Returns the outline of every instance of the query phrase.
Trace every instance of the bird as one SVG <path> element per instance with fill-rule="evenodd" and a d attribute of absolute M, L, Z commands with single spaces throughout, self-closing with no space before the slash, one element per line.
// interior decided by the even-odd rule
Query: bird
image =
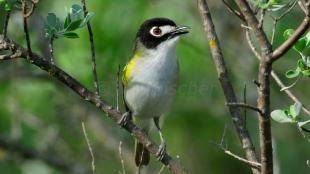
<path fill-rule="evenodd" d="M 122 76 L 123 96 L 126 111 L 118 123 L 123 126 L 127 124 L 129 120 L 133 120 L 136 125 L 140 126 L 147 134 L 151 126 L 152 120 L 158 132 L 160 139 L 160 144 L 158 152 L 156 154 L 158 160 L 162 160 L 166 151 L 166 147 L 159 123 L 159 118 L 164 114 L 172 100 L 172 99 L 176 92 L 179 76 L 179 65 L 176 53 L 176 46 L 181 35 L 189 33 L 190 26 L 177 26 L 173 20 L 161 17 L 156 17 L 144 21 L 140 27 L 136 35 L 134 51 L 131 57 L 123 70 Z M 135 162 L 137 166 L 145 166 L 149 163 L 150 159 L 149 151 L 140 143 L 136 141 L 135 150 Z"/>

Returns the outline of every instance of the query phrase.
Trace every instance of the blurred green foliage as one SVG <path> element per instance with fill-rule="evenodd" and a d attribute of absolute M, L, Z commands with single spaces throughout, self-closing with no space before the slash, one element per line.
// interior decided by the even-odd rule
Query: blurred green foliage
<path fill-rule="evenodd" d="M 226 155 L 214 144 L 220 141 L 226 123 L 228 127 L 226 138 L 229 150 L 244 157 L 244 153 L 232 124 L 218 80 L 197 10 L 195 1 L 189 0 L 129 0 L 125 1 L 115 0 L 87 1 L 89 11 L 96 13 L 91 20 L 96 46 L 98 73 L 103 99 L 116 106 L 116 77 L 118 65 L 124 66 L 131 55 L 136 31 L 145 19 L 162 16 L 173 19 L 177 24 L 191 26 L 191 32 L 181 40 L 177 48 L 181 72 L 181 79 L 177 94 L 164 120 L 163 129 L 168 151 L 174 157 L 179 157 L 183 163 L 194 174 L 250 173 L 249 166 Z M 86 121 L 86 126 L 95 155 L 97 173 L 116 173 L 122 170 L 118 149 L 118 142 L 123 141 L 123 153 L 126 173 L 134 173 L 132 155 L 133 147 L 133 138 L 117 126 L 95 107 L 89 104 L 44 72 L 22 60 L 0 62 L 0 136 L 13 139 L 27 148 L 36 149 L 54 157 L 58 157 L 90 170 L 90 157 L 81 126 L 81 120 Z M 257 62 L 251 53 L 245 40 L 244 30 L 240 26 L 240 21 L 229 13 L 220 1 L 210 1 L 210 6 L 232 80 L 239 98 L 242 99 L 244 85 L 246 85 L 248 103 L 256 103 L 256 89 L 252 81 L 257 75 Z M 273 132 L 275 173 L 287 174 L 296 173 L 308 173 L 310 169 L 306 164 L 310 157 L 309 141 L 300 134 L 295 126 L 273 122 L 272 127 Z M 84 28 L 76 31 L 80 39 L 61 39 L 56 41 L 54 51 L 56 64 L 89 88 L 93 90 L 90 56 L 90 49 L 87 30 Z M 62 21 L 67 16 L 66 12 L 72 5 L 81 2 L 74 0 L 65 1 L 40 1 L 30 21 L 30 27 L 33 50 L 48 57 L 48 38 L 44 38 L 44 21 L 49 12 L 55 13 Z M 34 159 L 25 159 L 15 153 L 1 149 L 5 154 L 0 160 L 0 172 L 7 174 L 60 174 L 65 172 Z M 294 11 L 279 23 L 274 48 L 284 41 L 282 34 L 287 28 L 296 28 L 303 18 L 303 13 L 296 7 Z M 291 83 L 290 79 L 285 79 L 285 71 L 296 66 L 298 57 L 294 51 L 289 51 L 274 67 L 286 84 Z M 8 36 L 25 45 L 20 11 L 12 13 Z M 293 103 L 272 81 L 272 91 L 271 100 L 273 109 L 287 107 Z M 258 130 L 256 113 L 247 112 L 247 126 L 258 150 Z M 297 96 L 301 96 L 303 101 L 308 102 L 310 92 L 307 87 L 308 79 L 304 78 L 293 89 Z M 147 173 L 157 173 L 161 166 L 153 157 Z M 272 29 L 272 22 L 266 14 L 265 28 L 270 37 Z M 2 27 L 4 14 L 4 7 L 0 9 L 0 22 Z M 158 136 L 154 130 L 150 135 L 158 142 Z M 269 13 L 274 16 L 279 15 L 280 11 Z M 169 173 L 166 169 L 163 173 Z"/>

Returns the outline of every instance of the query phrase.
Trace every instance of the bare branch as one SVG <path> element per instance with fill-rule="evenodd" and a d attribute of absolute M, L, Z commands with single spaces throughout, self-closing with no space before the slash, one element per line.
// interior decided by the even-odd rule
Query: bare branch
<path fill-rule="evenodd" d="M 27 18 L 31 15 L 27 15 L 27 4 L 26 0 L 22 0 L 22 5 L 23 15 L 24 13 L 23 17 L 24 33 L 25 31 L 27 45 L 28 53 L 28 58 L 32 56 L 32 52 L 31 47 L 30 38 L 28 28 Z"/>
<path fill-rule="evenodd" d="M 55 64 L 54 57 L 54 44 L 53 44 L 54 42 L 54 38 L 50 38 L 49 43 L 49 48 L 50 56 L 50 60 L 51 64 Z"/>
<path fill-rule="evenodd" d="M 271 135 L 270 109 L 270 75 L 272 67 L 272 61 L 271 63 L 272 55 L 272 46 L 268 40 L 266 34 L 260 25 L 258 20 L 246 0 L 235 0 L 241 12 L 244 16 L 246 20 L 248 25 L 252 28 L 258 41 L 261 50 L 258 77 L 258 81 L 260 85 L 257 88 L 258 97 L 257 102 L 257 107 L 262 111 L 259 115 L 259 128 L 261 156 L 261 174 L 273 174 L 273 155 Z"/>
<path fill-rule="evenodd" d="M 95 45 L 93 37 L 93 33 L 91 25 L 89 21 L 87 23 L 87 27 L 89 35 L 89 40 L 91 49 L 91 53 L 92 71 L 94 80 L 95 92 L 98 97 L 100 97 L 100 88 L 97 75 L 96 62 L 96 56 Z M 84 17 L 86 17 L 88 13 L 87 7 L 86 4 L 86 0 L 81 0 L 81 1 L 83 5 Z"/>
<path fill-rule="evenodd" d="M 251 166 L 256 168 L 260 168 L 261 166 L 261 164 L 257 162 L 250 161 L 239 156 L 233 153 L 229 150 L 221 146 L 219 146 L 224 152 L 226 154 L 233 157 L 234 158 L 245 163 L 250 165 Z"/>
<path fill-rule="evenodd" d="M 8 23 L 9 23 L 11 11 L 10 10 L 6 12 L 5 21 L 3 28 L 3 34 L 5 38 L 7 35 Z"/>
<path fill-rule="evenodd" d="M 244 103 L 226 103 L 226 105 L 230 106 L 243 107 L 249 109 L 250 109 L 259 113 L 262 114 L 262 111 L 258 108 L 254 106 Z"/>
<path fill-rule="evenodd" d="M 5 44 L 14 44 L 17 50 L 18 50 L 22 53 L 21 56 L 22 58 L 30 60 L 32 64 L 47 72 L 52 76 L 61 82 L 85 100 L 88 101 L 107 114 L 107 116 L 117 123 L 122 118 L 122 114 L 115 109 L 105 101 L 101 99 L 94 93 L 93 93 L 68 74 L 58 67 L 50 63 L 40 56 L 34 53 L 30 56 L 28 56 L 28 51 L 22 47 L 18 44 L 12 41 L 10 41 Z M 130 121 L 123 128 L 129 132 L 133 136 L 141 143 L 146 147 L 149 152 L 155 156 L 159 149 L 159 146 L 155 142 L 150 139 L 143 129 L 138 127 Z M 172 157 L 165 153 L 163 159 L 160 161 L 164 164 L 167 165 L 170 171 L 177 174 L 183 174 L 188 173 L 186 169 L 177 161 L 173 160 Z M 2 39 L 0 35 L 0 42 L 6 42 Z"/>
<path fill-rule="evenodd" d="M 209 41 L 209 44 L 214 62 L 218 73 L 218 77 L 225 95 L 227 103 L 233 102 L 237 102 L 236 96 L 228 75 L 227 68 L 225 64 L 224 58 L 220 47 L 219 42 L 214 26 L 208 6 L 205 0 L 198 0 L 198 7 L 202 20 L 207 37 Z M 242 117 L 241 110 L 242 109 L 230 106 L 229 108 L 233 122 L 237 131 L 239 138 L 242 143 L 242 146 L 245 150 L 246 154 L 246 158 L 250 161 L 258 162 L 256 155 L 255 149 L 249 134 L 245 127 L 245 123 Z M 252 171 L 254 174 L 258 174 L 260 173 L 258 169 L 252 167 Z"/>
<path fill-rule="evenodd" d="M 124 162 L 122 155 L 122 141 L 120 141 L 119 146 L 119 154 L 121 162 L 122 170 L 121 174 L 126 174 Z"/>
<path fill-rule="evenodd" d="M 222 1 L 228 10 L 230 12 L 235 15 L 241 20 L 244 22 L 246 22 L 243 15 L 238 11 L 234 9 L 224 0 L 222 0 Z"/>
<path fill-rule="evenodd" d="M 95 174 L 95 159 L 92 147 L 89 140 L 88 135 L 86 131 L 85 125 L 83 121 L 82 122 L 82 128 L 85 139 L 91 156 L 92 161 L 91 159 L 91 161 L 92 173 Z"/>

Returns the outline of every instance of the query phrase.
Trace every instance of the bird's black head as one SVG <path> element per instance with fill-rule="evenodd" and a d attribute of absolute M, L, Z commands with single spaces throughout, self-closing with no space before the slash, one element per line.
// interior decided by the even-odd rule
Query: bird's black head
<path fill-rule="evenodd" d="M 153 18 L 147 20 L 141 25 L 136 37 L 138 42 L 139 41 L 148 49 L 153 49 L 165 41 L 173 38 L 182 34 L 184 34 L 188 33 L 188 31 L 189 27 L 177 27 L 177 26 L 174 21 L 171 20 L 166 18 Z"/>

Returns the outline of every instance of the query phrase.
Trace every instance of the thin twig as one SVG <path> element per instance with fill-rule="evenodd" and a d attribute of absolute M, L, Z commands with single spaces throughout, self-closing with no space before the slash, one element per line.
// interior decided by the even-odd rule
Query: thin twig
<path fill-rule="evenodd" d="M 89 150 L 91 157 L 92 161 L 91 159 L 92 173 L 95 174 L 95 158 L 93 152 L 93 150 L 90 143 L 87 132 L 86 131 L 85 125 L 83 120 L 81 123 L 84 136 Z"/>
<path fill-rule="evenodd" d="M 9 10 L 10 11 L 6 11 L 5 24 L 4 22 L 3 33 L 4 37 L 6 38 L 7 35 L 8 25 L 10 18 L 11 11 Z"/>
<path fill-rule="evenodd" d="M 260 109 L 254 106 L 244 103 L 226 103 L 226 105 L 231 106 L 241 107 L 245 108 L 250 109 L 257 112 L 261 114 L 262 112 Z"/>
<path fill-rule="evenodd" d="M 257 162 L 250 161 L 239 156 L 226 149 L 222 147 L 220 147 L 224 152 L 225 153 L 230 156 L 234 157 L 234 158 L 247 164 L 248 164 L 253 167 L 260 168 L 261 166 L 261 164 Z"/>
<path fill-rule="evenodd" d="M 162 174 L 163 170 L 164 172 L 165 166 L 166 165 L 162 165 L 162 166 L 159 171 L 158 174 Z"/>
<path fill-rule="evenodd" d="M 248 29 L 246 29 L 246 38 L 249 46 L 254 55 L 260 60 L 261 58 L 261 56 L 257 50 L 254 44 L 253 43 L 252 39 L 251 38 L 250 33 Z"/>
<path fill-rule="evenodd" d="M 266 9 L 262 9 L 261 11 L 261 15 L 259 20 L 259 24 L 258 27 L 261 28 L 263 27 L 264 19 L 266 11 Z"/>
<path fill-rule="evenodd" d="M 240 161 L 250 165 L 251 166 L 256 168 L 260 168 L 261 166 L 261 164 L 257 162 L 250 161 L 239 156 L 233 153 L 229 150 L 227 149 L 227 145 L 225 140 L 227 129 L 227 125 L 225 124 L 224 130 L 222 135 L 221 142 L 219 144 L 213 143 L 215 144 L 221 149 L 222 149 L 224 153 Z"/>
<path fill-rule="evenodd" d="M 234 9 L 224 0 L 222 0 L 223 4 L 225 5 L 229 12 L 230 12 L 235 15 L 241 20 L 244 22 L 245 22 L 244 16 L 238 11 Z"/>
<path fill-rule="evenodd" d="M 246 103 L 247 103 L 247 87 L 245 83 L 243 93 L 243 102 Z M 244 118 L 245 128 L 247 125 L 247 110 L 245 107 L 244 112 Z"/>
<path fill-rule="evenodd" d="M 54 41 L 54 38 L 50 38 L 49 45 L 50 59 L 51 64 L 55 64 L 54 57 L 54 43 L 53 45 Z"/>
<path fill-rule="evenodd" d="M 271 73 L 271 74 L 276 83 L 278 84 L 281 89 L 285 88 L 286 87 L 285 85 L 279 77 L 273 70 Z M 289 89 L 285 89 L 284 91 L 288 96 L 290 98 L 295 102 L 297 102 L 302 103 Z M 308 109 L 307 109 L 303 104 L 302 109 L 304 112 L 305 113 L 309 116 L 310 116 L 310 110 Z"/>
<path fill-rule="evenodd" d="M 26 0 L 22 0 L 22 3 L 23 15 L 24 13 L 23 17 L 23 21 L 24 31 L 26 38 L 27 45 L 28 55 L 28 60 L 32 55 L 32 51 L 31 46 L 29 33 L 28 28 L 27 18 L 30 16 L 27 16 L 27 4 Z"/>
<path fill-rule="evenodd" d="M 119 154 L 121 162 L 122 169 L 122 173 L 120 174 L 126 174 L 124 162 L 122 154 L 122 141 L 120 141 L 119 146 Z"/>
<path fill-rule="evenodd" d="M 93 34 L 92 28 L 89 20 L 87 23 L 87 27 L 89 35 L 89 39 L 91 50 L 91 54 L 92 70 L 94 82 L 95 89 L 95 93 L 99 98 L 100 96 L 100 88 L 97 75 L 96 62 L 96 56 L 95 45 L 93 37 L 94 37 Z M 86 17 L 88 13 L 87 7 L 86 4 L 86 0 L 81 0 L 81 1 L 83 5 L 84 17 Z"/>
<path fill-rule="evenodd" d="M 226 102 L 230 103 L 231 102 L 237 102 L 236 95 L 229 78 L 227 69 L 224 58 L 222 52 L 212 19 L 206 0 L 198 0 L 198 7 L 202 20 L 204 28 L 209 44 L 211 51 L 212 57 L 216 65 L 215 65 L 218 75 L 220 83 L 226 98 Z M 248 131 L 246 130 L 243 118 L 241 109 L 236 107 L 228 107 L 234 124 L 240 139 L 242 143 L 242 146 L 245 150 L 246 158 L 250 161 L 258 162 L 256 155 L 255 149 L 252 141 Z M 260 173 L 258 169 L 252 167 L 253 174 L 258 174 Z"/>

